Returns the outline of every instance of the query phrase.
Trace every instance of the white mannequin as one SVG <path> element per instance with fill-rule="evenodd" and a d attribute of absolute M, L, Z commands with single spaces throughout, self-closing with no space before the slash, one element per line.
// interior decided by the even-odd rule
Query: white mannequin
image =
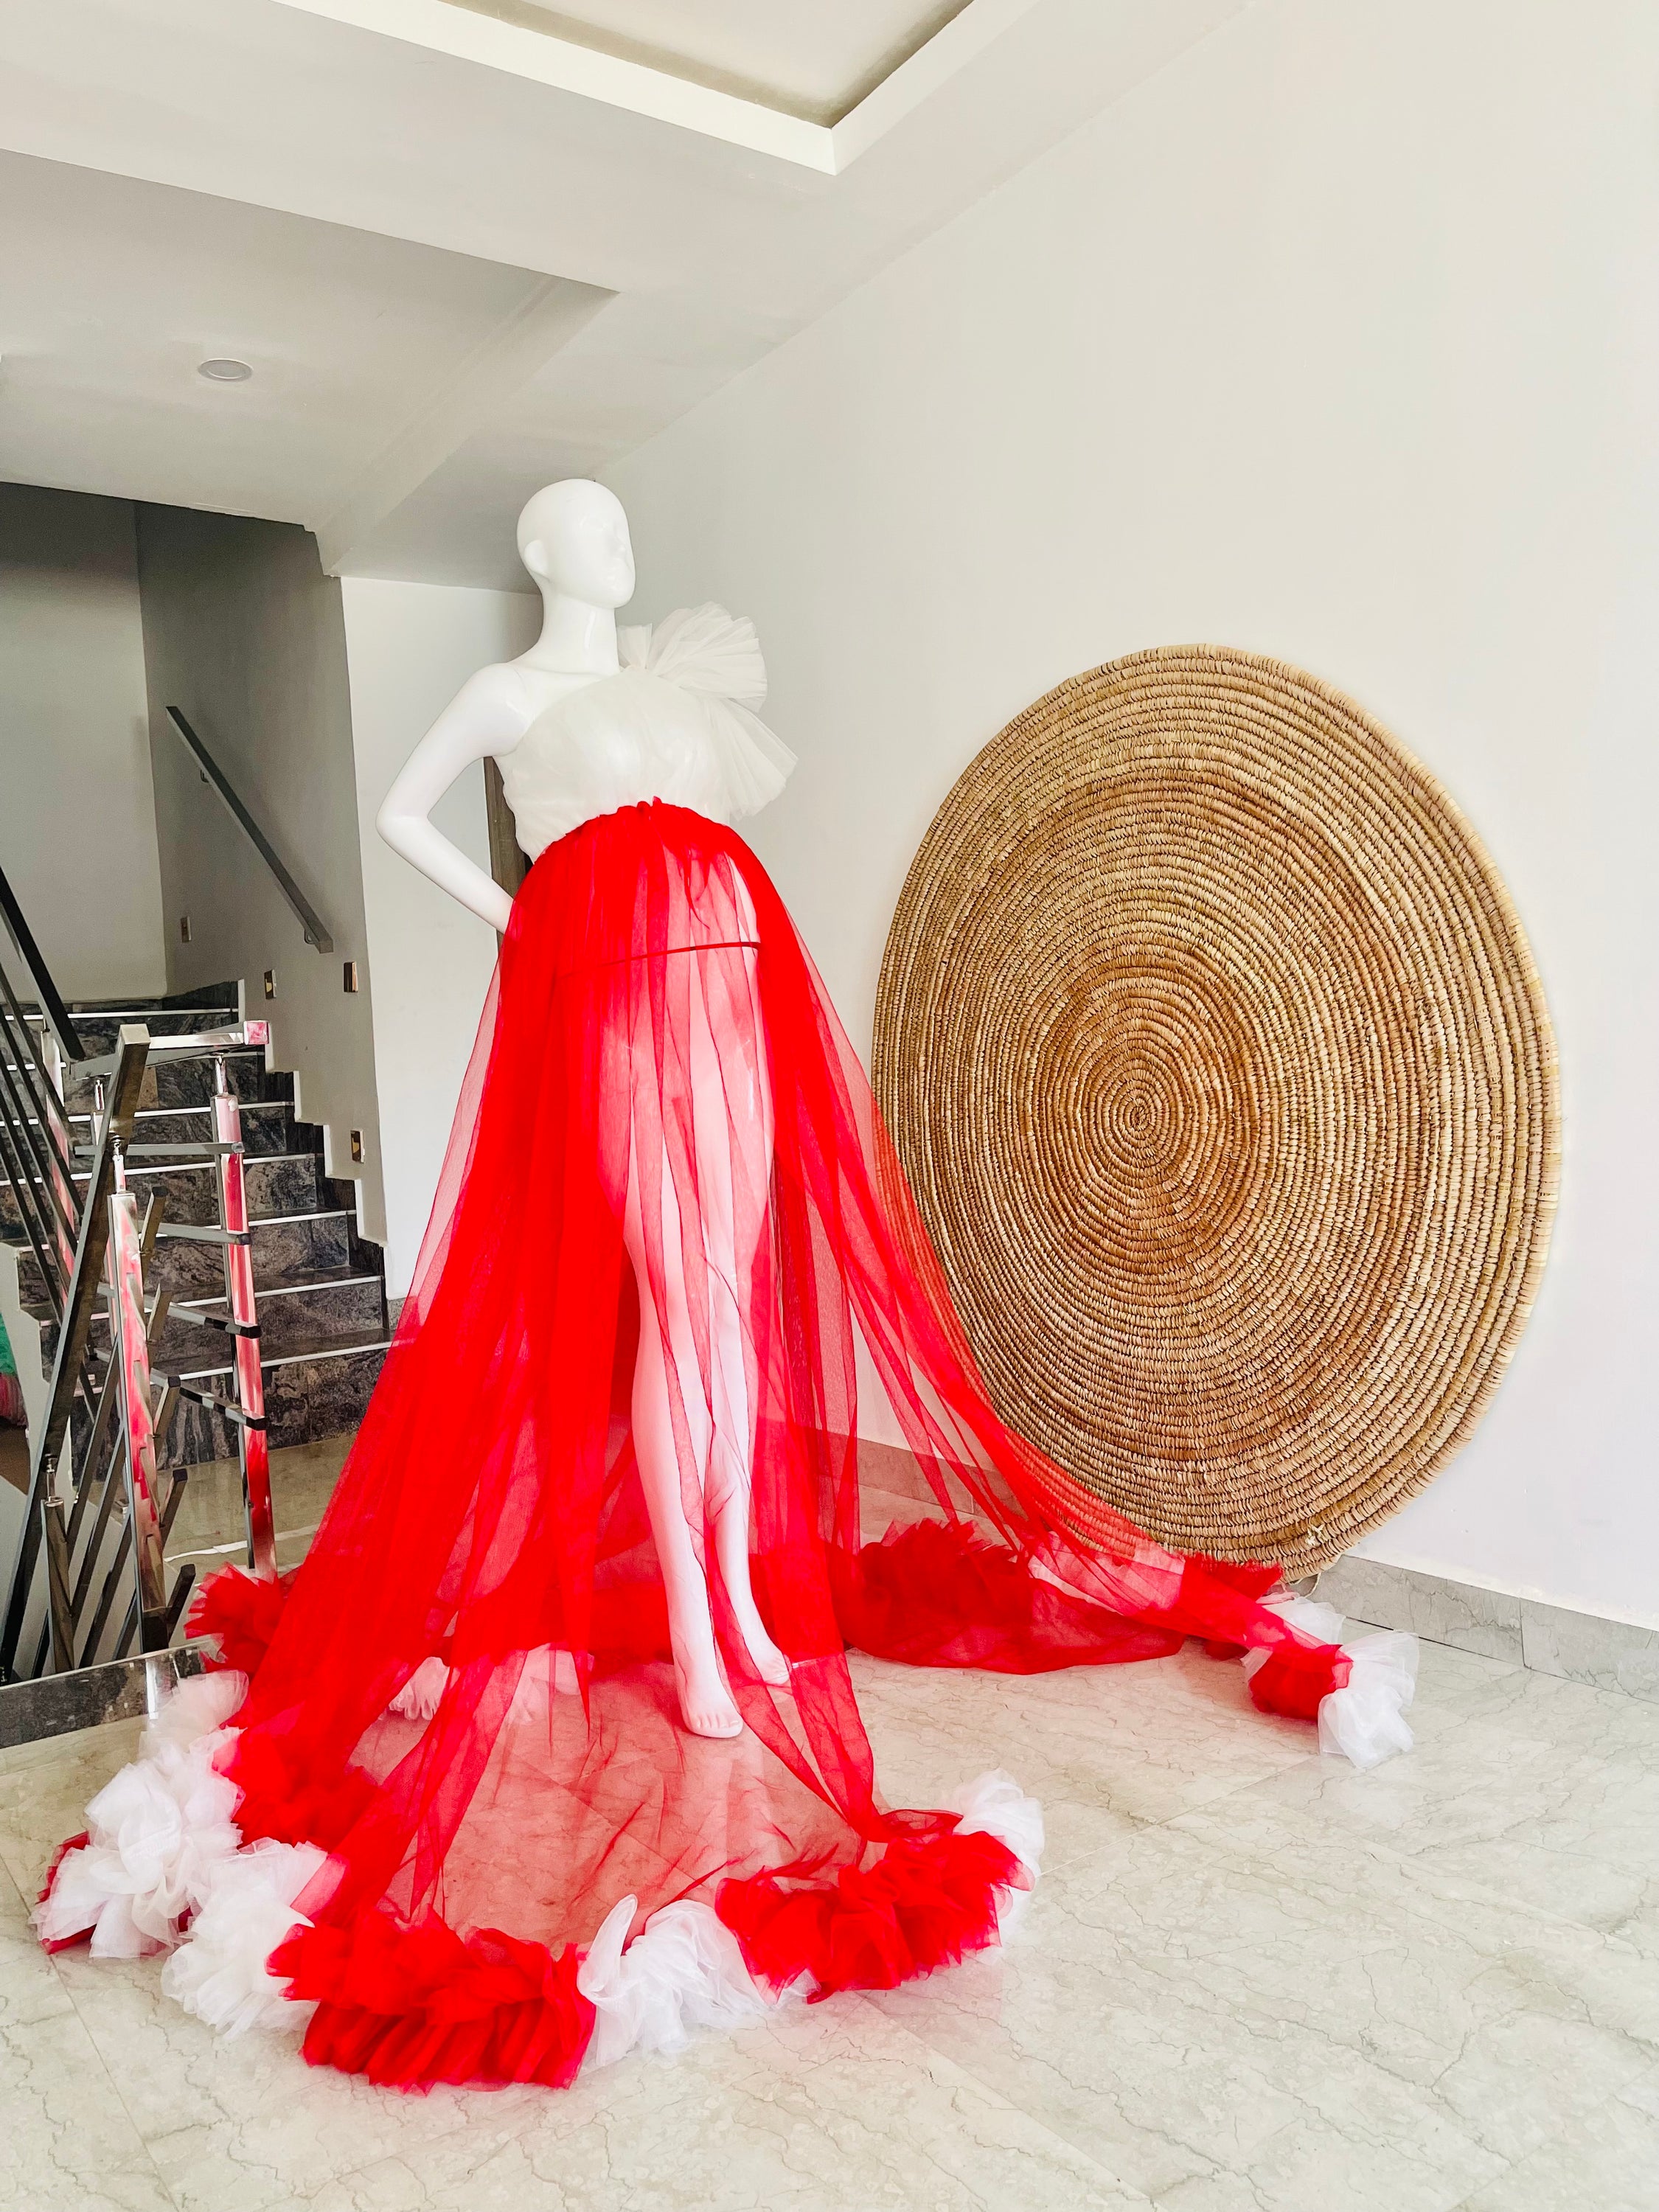
<path fill-rule="evenodd" d="M 619 671 L 615 611 L 633 596 L 635 573 L 626 517 L 615 495 L 594 482 L 574 478 L 543 489 L 526 504 L 518 522 L 518 550 L 543 595 L 544 623 L 535 646 L 514 661 L 484 668 L 471 678 L 420 743 L 380 807 L 376 828 L 395 851 L 499 932 L 507 928 L 511 897 L 431 824 L 430 809 L 464 769 L 483 758 L 509 756 L 539 714 L 571 694 Z M 637 1189 L 631 1176 L 623 1238 L 641 1287 L 641 1340 L 632 1395 L 635 1449 L 666 1592 L 682 1717 L 693 1734 L 717 1737 L 739 1735 L 743 1725 L 719 1663 L 698 1530 L 687 1521 L 670 1419 L 670 1373 L 682 1376 L 681 1404 L 703 1427 L 692 1437 L 703 1472 L 719 1571 L 744 1641 L 763 1680 L 787 1685 L 789 1668 L 762 1626 L 749 1580 L 749 1526 L 753 1419 L 744 1367 L 741 1317 L 728 1298 L 708 1316 L 716 1414 L 709 1428 L 706 1393 L 696 1370 L 687 1289 L 676 1265 L 681 1247 L 671 1179 L 664 1176 L 663 1263 L 670 1267 L 665 1334 L 646 1279 Z M 731 1107 L 710 1048 L 701 1074 L 694 1036 L 691 1079 L 700 1183 L 732 1176 Z M 715 1285 L 742 1281 L 751 1256 L 733 1252 L 731 1208 L 714 1202 L 702 1207 L 706 1243 L 709 1278 Z M 769 1171 L 770 1130 L 762 1084 L 741 1166 L 758 1176 Z"/>

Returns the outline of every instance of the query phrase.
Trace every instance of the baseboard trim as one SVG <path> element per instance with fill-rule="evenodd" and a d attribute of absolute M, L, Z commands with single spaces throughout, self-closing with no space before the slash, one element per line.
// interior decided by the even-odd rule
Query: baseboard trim
<path fill-rule="evenodd" d="M 1318 1577 L 1318 1595 L 1353 1620 L 1382 1627 L 1410 1630 L 1425 1640 L 1496 1658 L 1539 1672 L 1659 1703 L 1659 1631 L 1389 1565 L 1351 1553 L 1338 1559 Z"/>

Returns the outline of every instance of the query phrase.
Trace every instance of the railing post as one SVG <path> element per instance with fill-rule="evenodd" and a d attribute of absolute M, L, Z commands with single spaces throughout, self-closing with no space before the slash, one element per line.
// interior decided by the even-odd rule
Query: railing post
<path fill-rule="evenodd" d="M 135 1198 L 125 1187 L 124 1164 L 118 1152 L 115 1164 L 116 1188 L 108 1200 L 109 1224 L 106 1264 L 112 1355 L 118 1364 L 126 1499 L 137 1580 L 140 1650 L 165 1650 L 171 1632 L 158 1486 L 141 1236 Z"/>
<path fill-rule="evenodd" d="M 239 1102 L 229 1088 L 225 1059 L 215 1059 L 214 1119 L 222 1222 L 226 1236 L 224 1255 L 228 1315 L 233 1335 L 237 1396 L 242 1414 L 237 1428 L 244 1492 L 250 1563 L 257 1574 L 274 1580 L 277 1571 L 261 1358 L 261 1340 L 255 1296 Z"/>

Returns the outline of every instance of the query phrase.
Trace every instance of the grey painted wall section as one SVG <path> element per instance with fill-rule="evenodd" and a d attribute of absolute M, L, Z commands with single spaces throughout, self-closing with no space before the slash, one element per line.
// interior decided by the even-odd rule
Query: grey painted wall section
<path fill-rule="evenodd" d="M 143 506 L 137 510 L 137 539 L 157 828 L 171 987 L 179 990 L 230 978 L 246 982 L 249 1011 L 271 1018 L 275 1064 L 295 1072 L 301 1115 L 325 1126 L 328 1172 L 360 1182 L 360 1217 L 368 1235 L 382 1234 L 377 1104 L 349 684 L 339 583 L 322 572 L 313 537 L 295 526 Z M 165 714 L 169 703 L 180 707 L 264 830 L 334 939 L 333 953 L 323 957 L 307 944 L 275 879 L 185 752 Z M 349 1132 L 363 1131 L 366 1157 L 361 1168 L 350 1161 Z M 359 963 L 360 991 L 345 993 L 342 971 L 346 960 Z M 274 970 L 277 995 L 265 1005 L 261 976 Z M 179 917 L 189 915 L 191 941 L 181 941 Z"/>
<path fill-rule="evenodd" d="M 166 975 L 162 910 L 147 728 L 143 635 L 131 503 L 30 486 L 0 484 L 0 859 L 61 990 L 68 997 L 140 995 L 161 988 Z"/>

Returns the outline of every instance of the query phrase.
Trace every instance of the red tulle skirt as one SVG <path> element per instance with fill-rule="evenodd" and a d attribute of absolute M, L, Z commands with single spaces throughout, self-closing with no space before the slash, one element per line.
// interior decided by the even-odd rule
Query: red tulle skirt
<path fill-rule="evenodd" d="M 881 1796 L 848 1673 L 848 1647 L 915 1664 L 1029 1671 L 1167 1654 L 1187 1634 L 1273 1654 L 1251 1680 L 1259 1704 L 1310 1715 L 1344 1667 L 1257 1602 L 1275 1573 L 1182 1559 L 1146 1538 L 1002 1425 L 991 1407 L 862 1070 L 773 885 L 732 830 L 657 803 L 593 820 L 543 854 L 520 893 L 465 1086 L 428 1237 L 380 1384 L 308 1558 L 285 1590 L 220 1577 L 198 1620 L 252 1676 L 232 1765 L 244 1839 L 310 1840 L 331 1854 L 273 1967 L 316 2007 L 307 2054 L 386 2081 L 568 2080 L 592 2027 L 578 1963 L 613 1905 L 633 1896 L 635 1932 L 676 1899 L 713 1905 L 760 1986 L 887 1986 L 995 1938 L 997 1895 L 1021 1875 L 1007 1848 L 940 1809 L 890 1808 Z M 659 1546 L 668 1480 L 744 1732 L 712 1741 L 681 1727 Z M 932 1498 L 872 1542 L 861 1526 L 855 1347 L 863 1345 Z M 766 1634 L 789 1661 L 787 1686 L 765 1680 L 732 1592 L 736 1545 Z M 442 1692 L 427 1719 L 389 1710 L 424 1662 Z"/>

